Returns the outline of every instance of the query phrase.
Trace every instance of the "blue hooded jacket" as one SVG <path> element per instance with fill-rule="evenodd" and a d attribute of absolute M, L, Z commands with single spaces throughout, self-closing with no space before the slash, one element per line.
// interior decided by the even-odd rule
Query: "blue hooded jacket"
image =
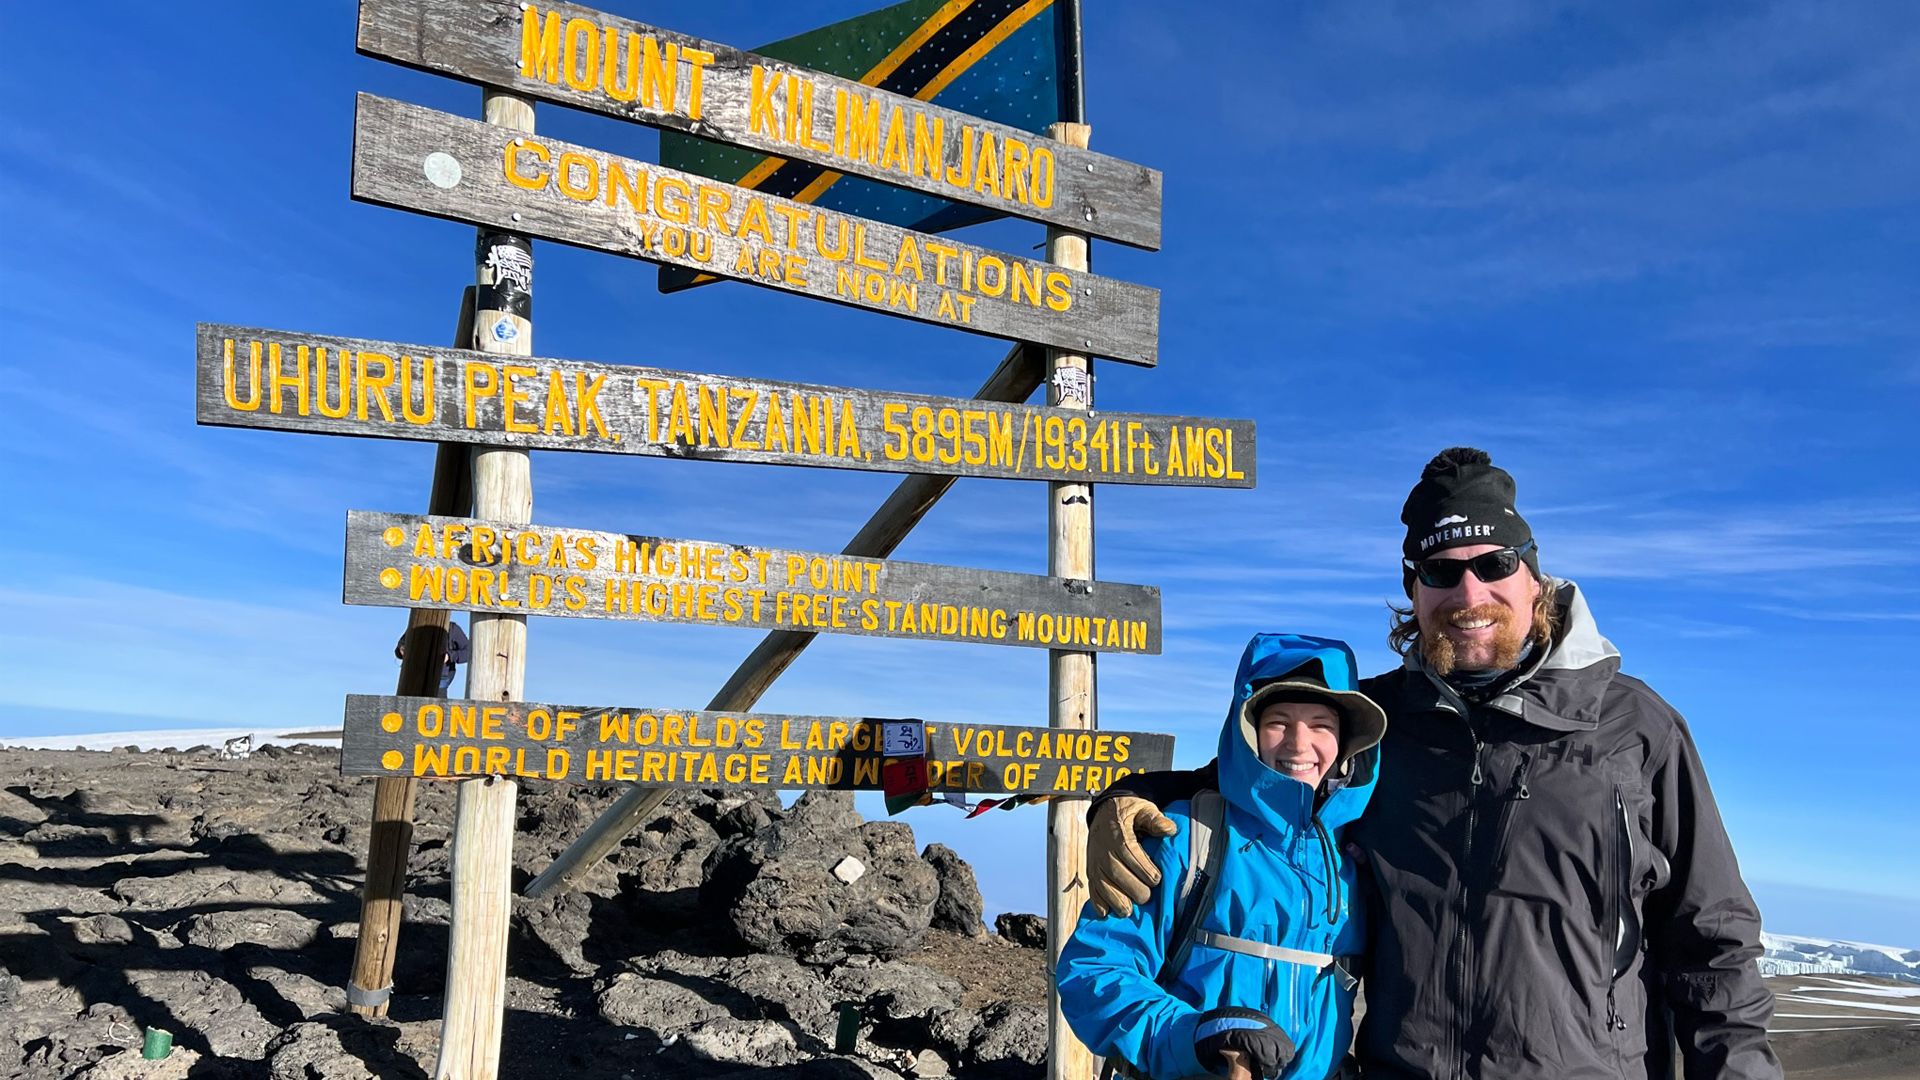
<path fill-rule="evenodd" d="M 1189 869 L 1188 800 L 1165 808 L 1181 832 L 1147 846 L 1163 877 L 1156 894 L 1127 917 L 1100 917 L 1088 906 L 1059 958 L 1058 977 L 1062 1012 L 1073 1031 L 1097 1054 L 1124 1059 L 1157 1080 L 1207 1075 L 1196 1055 L 1193 1033 L 1202 1012 L 1234 1005 L 1261 1011 L 1287 1032 L 1298 1052 L 1281 1076 L 1320 1080 L 1332 1072 L 1351 1042 L 1354 993 L 1334 971 L 1228 951 L 1196 942 L 1169 990 L 1154 981 L 1173 938 L 1179 882 Z M 1351 650 L 1338 640 L 1286 634 L 1258 634 L 1250 641 L 1240 663 L 1218 747 L 1219 777 L 1225 808 L 1223 827 L 1212 842 L 1224 846 L 1220 877 L 1198 928 L 1272 945 L 1351 957 L 1362 951 L 1366 927 L 1351 863 L 1339 847 L 1340 831 L 1363 812 L 1379 776 L 1378 747 L 1357 753 L 1345 778 L 1333 779 L 1316 813 L 1314 789 L 1261 763 L 1241 721 L 1242 708 L 1254 688 L 1318 660 L 1329 690 L 1356 690 L 1355 662 Z M 1350 753 L 1343 730 L 1342 755 Z"/>

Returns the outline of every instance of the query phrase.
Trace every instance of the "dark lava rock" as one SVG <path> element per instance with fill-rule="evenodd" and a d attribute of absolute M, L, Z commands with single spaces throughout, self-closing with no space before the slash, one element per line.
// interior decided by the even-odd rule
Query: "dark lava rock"
<path fill-rule="evenodd" d="M 727 811 L 714 821 L 715 831 L 723 838 L 754 834 L 770 826 L 774 821 L 773 813 L 763 804 L 753 801 L 746 801 Z"/>
<path fill-rule="evenodd" d="M 992 1080 L 1024 1080 L 1041 1075 L 1045 1068 L 1048 1030 L 1046 1011 L 1038 1006 L 1024 1003 L 996 1002 L 982 1011 L 980 1027 L 974 1036 L 969 1055 L 972 1068 L 965 1070 L 966 1077 Z"/>
<path fill-rule="evenodd" d="M 923 967 L 902 961 L 877 961 L 868 957 L 854 957 L 834 969 L 828 977 L 828 985 L 837 999 L 860 1002 L 867 1016 L 888 1020 L 920 1019 L 957 1006 L 964 990 L 956 980 Z"/>
<path fill-rule="evenodd" d="M 721 1014 L 748 1019 L 785 1020 L 802 1032 L 801 1047 L 821 1052 L 831 1048 L 837 1020 L 835 1002 L 846 996 L 830 993 L 828 983 L 816 972 L 787 957 L 758 954 L 735 957 L 702 957 L 667 949 L 630 960 L 635 978 L 620 977 L 600 996 L 603 1016 L 610 1006 L 627 1013 L 632 1003 L 651 995 L 666 995 L 687 1007 L 694 998 L 706 1004 L 683 1013 L 682 1023 L 666 1027 L 646 1022 L 644 1016 L 638 1026 L 670 1036 Z M 690 993 L 691 997 L 670 994 L 651 984 L 620 990 L 623 984 L 636 981 L 667 983 Z"/>
<path fill-rule="evenodd" d="M 651 977 L 624 971 L 616 976 L 608 987 L 599 993 L 597 1003 L 601 1016 L 609 1022 L 648 1031 L 661 1038 L 680 1035 L 705 1022 L 730 1015 L 727 1005 L 716 1001 L 678 979 Z"/>
<path fill-rule="evenodd" d="M 1015 945 L 1032 948 L 1045 948 L 1047 944 L 1047 920 L 1039 915 L 1015 913 L 1003 913 L 996 917 L 995 928 L 1000 937 Z"/>
<path fill-rule="evenodd" d="M 796 1029 L 792 1025 L 781 1021 L 736 1019 L 725 1017 L 707 1023 L 688 1033 L 680 1043 L 693 1056 L 703 1061 L 756 1066 L 775 1066 L 788 1064 L 800 1059 Z"/>
<path fill-rule="evenodd" d="M 110 980 L 104 976 L 86 985 L 97 992 L 124 980 L 124 987 L 116 993 L 122 1002 L 137 1003 L 142 1010 L 157 1009 L 168 1014 L 177 1043 L 204 1050 L 208 1057 L 257 1061 L 263 1056 L 263 1047 L 281 1026 L 268 1020 L 235 983 L 199 970 L 175 971 L 129 959 L 129 969 Z"/>
<path fill-rule="evenodd" d="M 321 923 L 296 912 L 277 908 L 217 911 L 196 915 L 184 921 L 175 932 L 186 944 L 218 950 L 226 950 L 241 944 L 255 944 L 274 950 L 297 951 L 312 943 L 319 933 Z"/>
<path fill-rule="evenodd" d="M 803 958 L 810 963 L 830 964 L 854 953 L 896 957 L 917 944 L 929 925 L 940 886 L 934 868 L 917 856 L 910 827 L 894 822 L 865 823 L 853 809 L 851 793 L 815 791 L 802 796 L 778 823 L 749 835 L 737 835 L 720 846 L 706 860 L 700 895 L 702 907 L 728 921 L 736 937 L 750 949 Z M 865 871 L 847 882 L 832 872 L 851 856 Z"/>
<path fill-rule="evenodd" d="M 269 1080 L 389 1080 L 393 1078 L 424 1078 L 426 1074 L 415 1060 L 396 1049 L 398 1031 L 387 1025 L 344 1016 L 321 1021 L 295 1024 L 273 1038 L 266 1047 Z"/>
<path fill-rule="evenodd" d="M 931 919 L 931 928 L 977 937 L 986 933 L 983 921 L 983 899 L 970 865 L 948 846 L 936 843 L 928 845 L 921 856 L 936 872 L 938 883 L 938 892 Z"/>
<path fill-rule="evenodd" d="M 113 946 L 131 944 L 134 940 L 134 933 L 131 925 L 118 916 L 102 913 L 73 921 L 70 925 L 70 931 L 75 944 L 83 946 Z"/>

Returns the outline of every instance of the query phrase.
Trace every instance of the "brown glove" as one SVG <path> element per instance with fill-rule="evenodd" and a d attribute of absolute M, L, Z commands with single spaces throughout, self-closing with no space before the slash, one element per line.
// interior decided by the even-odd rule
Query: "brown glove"
<path fill-rule="evenodd" d="M 1178 826 L 1147 799 L 1121 795 L 1097 803 L 1089 823 L 1087 865 L 1090 899 L 1098 915 L 1118 914 L 1123 917 L 1131 915 L 1133 903 L 1144 903 L 1161 880 L 1161 874 L 1139 844 L 1140 837 L 1168 837 L 1177 834 Z"/>

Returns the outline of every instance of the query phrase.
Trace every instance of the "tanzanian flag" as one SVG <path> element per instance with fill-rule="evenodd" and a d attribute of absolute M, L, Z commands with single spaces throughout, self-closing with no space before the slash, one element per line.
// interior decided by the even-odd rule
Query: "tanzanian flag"
<path fill-rule="evenodd" d="M 908 0 L 756 49 L 756 53 L 1032 132 L 1041 132 L 1067 117 L 1074 82 L 1069 0 Z M 670 131 L 660 132 L 661 165 L 848 214 L 927 232 L 948 230 L 1004 216 L 999 212 L 835 172 L 822 166 L 779 158 Z M 663 266 L 660 288 L 671 291 L 694 284 L 695 272 Z"/>

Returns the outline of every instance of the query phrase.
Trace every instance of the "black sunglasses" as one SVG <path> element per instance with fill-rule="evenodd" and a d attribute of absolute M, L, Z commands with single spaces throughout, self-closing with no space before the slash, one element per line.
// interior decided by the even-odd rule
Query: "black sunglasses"
<path fill-rule="evenodd" d="M 1417 561 L 1403 558 L 1404 566 L 1423 584 L 1432 588 L 1449 589 L 1459 585 L 1466 571 L 1471 570 L 1482 583 L 1490 583 L 1510 577 L 1519 569 L 1525 555 L 1534 550 L 1535 542 L 1530 540 L 1520 546 L 1504 548 L 1482 554 L 1470 559 L 1431 558 Z"/>

